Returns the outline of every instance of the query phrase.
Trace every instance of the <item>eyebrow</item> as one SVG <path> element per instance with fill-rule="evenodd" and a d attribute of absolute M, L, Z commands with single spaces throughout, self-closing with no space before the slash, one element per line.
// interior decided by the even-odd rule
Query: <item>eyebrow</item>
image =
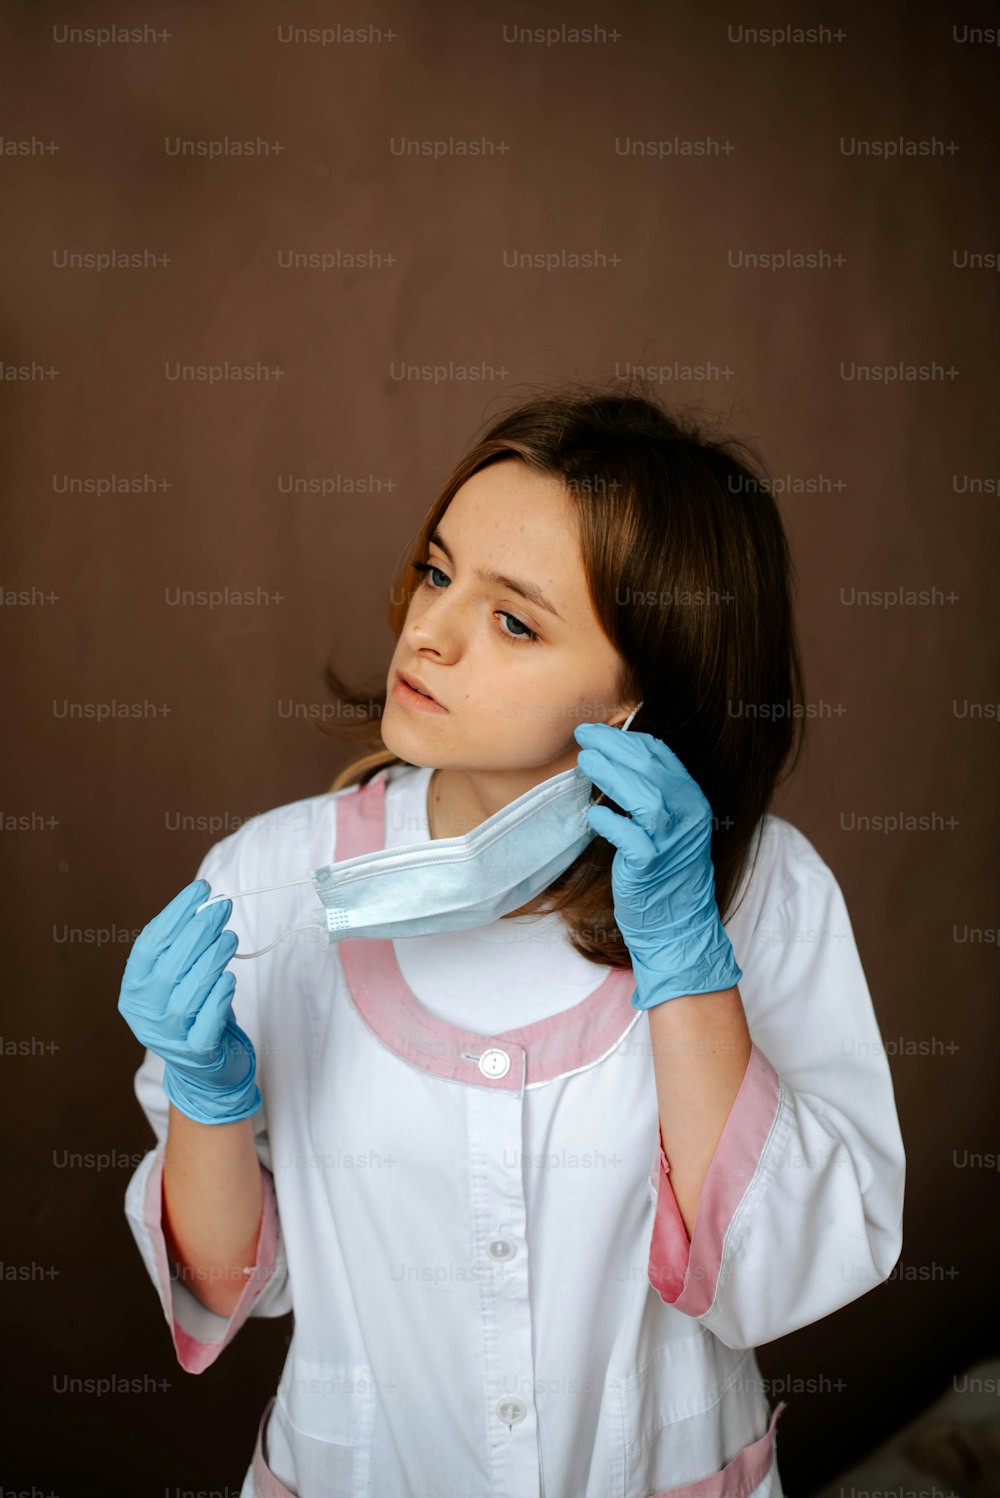
<path fill-rule="evenodd" d="M 492 570 L 476 569 L 476 575 L 482 581 L 500 585 L 521 596 L 539 608 L 550 613 L 563 622 L 562 617 L 537 586 L 529 581 L 516 579 Z M 429 543 L 436 544 L 444 553 L 450 562 L 454 563 L 454 557 L 439 531 L 435 530 L 429 537 Z"/>

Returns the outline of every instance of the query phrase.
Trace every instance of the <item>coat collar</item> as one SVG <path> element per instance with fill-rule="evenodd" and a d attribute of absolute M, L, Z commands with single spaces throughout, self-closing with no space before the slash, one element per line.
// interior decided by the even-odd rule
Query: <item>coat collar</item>
<path fill-rule="evenodd" d="M 383 1045 L 412 1065 L 447 1080 L 518 1094 L 593 1066 L 615 1050 L 643 1013 L 630 1004 L 636 983 L 631 969 L 610 969 L 603 983 L 583 1001 L 547 1018 L 490 1037 L 453 1025 L 424 1008 L 403 977 L 392 939 L 343 939 L 338 944 L 342 967 L 355 1006 L 367 1027 Z M 334 858 L 339 861 L 384 848 L 386 771 L 381 770 L 364 786 L 350 787 L 336 797 L 337 832 Z"/>

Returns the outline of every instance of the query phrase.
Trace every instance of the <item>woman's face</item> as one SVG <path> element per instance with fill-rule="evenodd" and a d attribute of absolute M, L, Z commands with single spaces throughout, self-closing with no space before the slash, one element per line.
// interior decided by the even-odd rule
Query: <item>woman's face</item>
<path fill-rule="evenodd" d="M 623 722 L 633 705 L 619 703 L 614 690 L 621 659 L 601 629 L 586 588 L 573 505 L 558 479 L 540 476 L 516 459 L 505 459 L 478 472 L 459 489 L 440 520 L 424 560 L 431 566 L 413 597 L 389 668 L 387 701 L 380 728 L 385 746 L 410 764 L 460 770 L 480 778 L 480 789 L 500 805 L 556 773 L 575 766 L 579 748 L 571 734 L 582 721 Z M 416 678 L 446 711 L 422 712 L 396 695 L 399 671 Z M 484 579 L 479 572 L 500 574 L 503 581 Z M 527 599 L 513 584 L 535 594 Z"/>

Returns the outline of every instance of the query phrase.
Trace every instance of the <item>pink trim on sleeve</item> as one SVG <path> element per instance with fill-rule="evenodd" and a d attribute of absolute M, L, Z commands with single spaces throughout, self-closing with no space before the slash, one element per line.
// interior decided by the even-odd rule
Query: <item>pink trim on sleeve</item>
<path fill-rule="evenodd" d="M 658 1130 L 657 1156 L 659 1180 L 649 1259 L 649 1280 L 666 1303 L 674 1303 L 683 1288 L 690 1252 L 690 1243 L 685 1224 L 669 1179 L 669 1165 L 663 1147 L 662 1130 Z"/>
<path fill-rule="evenodd" d="M 144 1224 L 152 1245 L 157 1274 L 157 1289 L 171 1333 L 178 1361 L 185 1371 L 197 1374 L 213 1363 L 239 1330 L 274 1272 L 277 1248 L 277 1207 L 272 1175 L 262 1164 L 263 1208 L 255 1264 L 246 1277 L 246 1284 L 230 1317 L 217 1316 L 216 1320 L 224 1326 L 224 1335 L 216 1341 L 200 1340 L 185 1330 L 177 1319 L 173 1292 L 175 1282 L 171 1276 L 162 1223 L 162 1173 L 165 1146 L 160 1144 L 156 1159 L 147 1179 L 144 1201 Z M 202 1308 L 205 1317 L 213 1314 Z"/>
<path fill-rule="evenodd" d="M 690 1316 L 701 1316 L 714 1301 L 726 1232 L 756 1170 L 776 1114 L 780 1088 L 778 1075 L 766 1057 L 753 1042 L 747 1068 L 712 1158 L 701 1192 L 693 1233 L 690 1241 L 668 1177 L 669 1167 L 659 1135 L 659 1184 L 649 1258 L 649 1280 L 665 1303 Z"/>

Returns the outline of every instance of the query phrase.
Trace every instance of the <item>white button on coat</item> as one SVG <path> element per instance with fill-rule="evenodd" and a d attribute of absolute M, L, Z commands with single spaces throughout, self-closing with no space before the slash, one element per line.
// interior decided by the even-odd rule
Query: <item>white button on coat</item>
<path fill-rule="evenodd" d="M 521 1400 L 513 1398 L 501 1400 L 497 1407 L 497 1414 L 505 1424 L 512 1425 L 523 1420 L 526 1415 L 526 1408 Z"/>
<path fill-rule="evenodd" d="M 479 1059 L 479 1067 L 484 1076 L 498 1078 L 505 1076 L 510 1069 L 510 1058 L 507 1052 L 497 1048 L 490 1048 L 483 1053 Z"/>

